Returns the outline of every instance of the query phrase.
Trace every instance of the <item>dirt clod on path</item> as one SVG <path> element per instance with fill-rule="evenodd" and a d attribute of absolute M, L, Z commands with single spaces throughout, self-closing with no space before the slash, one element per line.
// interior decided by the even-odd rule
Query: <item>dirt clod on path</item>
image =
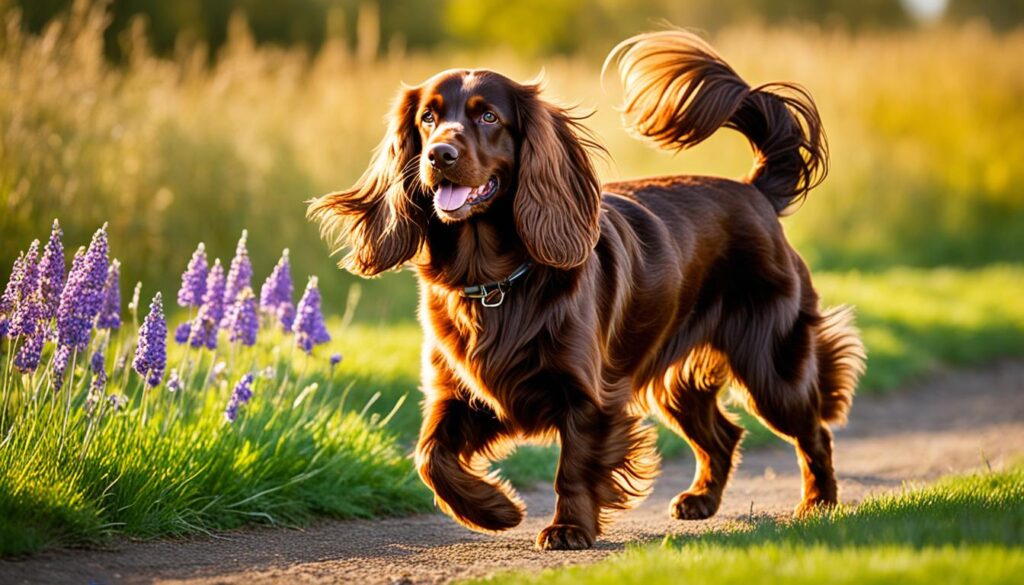
<path fill-rule="evenodd" d="M 440 583 L 507 570 L 538 570 L 545 567 L 594 562 L 623 549 L 626 543 L 660 539 L 667 534 L 697 534 L 755 514 L 787 515 L 799 501 L 799 472 L 791 449 L 780 442 L 778 446 L 747 451 L 725 494 L 722 508 L 712 520 L 688 522 L 670 520 L 668 502 L 688 485 L 694 469 L 691 461 L 673 461 L 665 466 L 651 496 L 637 509 L 623 514 L 592 550 L 579 552 L 537 552 L 531 547 L 535 536 L 552 515 L 554 500 L 550 488 L 524 493 L 530 514 L 520 527 L 496 536 L 474 534 L 438 514 L 372 521 L 326 521 L 304 530 L 249 529 L 211 537 L 147 542 L 120 541 L 112 550 L 53 550 L 23 560 L 0 561 L 0 582 L 5 583 L 295 583 Z M 835 462 L 843 502 L 854 503 L 870 495 L 899 489 L 906 481 L 930 481 L 947 474 L 987 467 L 998 469 L 1024 456 L 1024 362 L 1008 362 L 968 371 L 944 373 L 905 391 L 886 397 L 861 397 L 855 402 L 849 426 L 837 432 Z"/>

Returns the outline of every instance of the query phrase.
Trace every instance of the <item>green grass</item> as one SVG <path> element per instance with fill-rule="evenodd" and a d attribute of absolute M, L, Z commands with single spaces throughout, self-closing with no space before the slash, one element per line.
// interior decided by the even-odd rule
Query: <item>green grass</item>
<path fill-rule="evenodd" d="M 346 404 L 340 375 L 332 376 L 322 347 L 311 357 L 287 350 L 289 338 L 264 331 L 256 348 L 203 353 L 197 365 L 197 382 L 183 392 L 171 393 L 163 385 L 145 392 L 146 407 L 136 375 L 114 373 L 109 392 L 125 394 L 130 402 L 119 411 L 103 400 L 90 413 L 83 407 L 90 377 L 80 366 L 71 385 L 70 410 L 66 411 L 66 392 L 52 393 L 44 376 L 14 376 L 9 392 L 0 458 L 0 555 L 27 553 L 47 547 L 100 543 L 113 534 L 152 537 L 234 528 L 251 522 L 290 526 L 302 524 L 315 517 L 360 518 L 406 514 L 431 510 L 431 498 L 416 476 L 403 446 L 385 426 L 389 421 L 376 414 L 360 413 L 367 401 Z M 255 377 L 254 397 L 232 424 L 223 415 L 232 387 L 242 371 L 269 367 L 276 371 Z M 108 354 L 108 367 L 128 349 L 125 336 L 115 337 Z M 201 385 L 215 360 L 227 362 L 226 374 Z M 183 350 L 173 349 L 170 364 L 185 363 Z M 35 383 L 40 389 L 37 400 L 31 400 Z"/>
<path fill-rule="evenodd" d="M 668 537 L 661 547 L 637 548 L 590 567 L 548 570 L 539 575 L 507 574 L 475 583 L 530 583 L 535 584 L 588 583 L 596 585 L 684 583 L 724 585 L 757 582 L 811 583 L 1018 583 L 1024 567 L 1024 465 L 1007 470 L 945 479 L 930 487 L 870 499 L 859 506 L 796 521 L 765 520 L 751 521 L 696 537 Z"/>
<path fill-rule="evenodd" d="M 384 325 L 358 324 L 343 328 L 336 319 L 330 324 L 335 341 L 312 358 L 290 353 L 280 335 L 263 335 L 257 348 L 234 355 L 223 349 L 217 359 L 231 362 L 228 376 L 200 392 L 185 392 L 185 403 L 162 387 L 150 392 L 147 425 L 138 429 L 139 392 L 135 378 L 116 378 L 111 391 L 126 393 L 134 402 L 123 412 L 104 411 L 103 423 L 86 448 L 85 435 L 91 418 L 81 409 L 88 377 L 79 364 L 78 383 L 66 437 L 61 442 L 64 406 L 44 391 L 41 418 L 30 414 L 28 402 L 13 401 L 6 412 L 15 429 L 0 446 L 0 517 L 7 519 L 0 530 L 0 555 L 27 552 L 48 546 L 90 544 L 117 533 L 144 537 L 230 528 L 250 522 L 295 525 L 317 516 L 365 517 L 431 510 L 429 493 L 420 485 L 407 456 L 419 426 L 419 326 L 413 323 Z M 855 303 L 870 355 L 863 393 L 885 392 L 943 367 L 981 363 L 1004 356 L 1024 356 L 1024 307 L 1012 293 L 1024 289 L 1024 267 L 1000 266 L 974 270 L 893 270 L 881 273 L 819 273 L 815 279 L 827 303 Z M 556 463 L 555 449 L 527 446 L 499 464 L 506 476 L 521 487 L 552 478 Z M 277 366 L 274 379 L 257 378 L 256 396 L 235 425 L 225 424 L 222 413 L 237 373 L 247 367 Z M 775 440 L 769 432 L 747 417 L 748 446 Z M 668 458 L 688 451 L 680 440 L 662 431 L 662 451 Z M 332 376 L 324 355 L 336 349 L 346 357 Z M 128 349 L 120 336 L 108 352 L 108 366 Z M 302 375 L 303 384 L 290 383 L 280 398 L 275 393 L 287 370 L 290 381 Z M 182 351 L 175 348 L 170 363 L 180 363 Z M 209 368 L 213 360 L 207 354 L 199 371 Z"/>

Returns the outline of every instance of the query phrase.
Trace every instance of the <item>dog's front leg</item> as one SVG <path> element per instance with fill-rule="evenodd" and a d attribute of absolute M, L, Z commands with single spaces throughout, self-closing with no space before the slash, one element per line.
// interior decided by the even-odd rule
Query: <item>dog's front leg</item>
<path fill-rule="evenodd" d="M 599 464 L 601 448 L 598 442 L 605 434 L 602 430 L 604 417 L 597 406 L 587 399 L 570 407 L 558 429 L 561 446 L 560 458 L 554 486 L 557 496 L 556 509 L 550 525 L 543 529 L 537 537 L 536 546 L 543 550 L 572 550 L 591 548 L 599 532 L 600 503 L 595 492 L 595 484 L 604 480 L 595 476 L 608 472 Z"/>
<path fill-rule="evenodd" d="M 483 531 L 500 531 L 519 525 L 524 515 L 524 507 L 507 482 L 486 478 L 487 457 L 500 449 L 500 443 L 510 439 L 507 428 L 490 409 L 476 401 L 470 401 L 466 392 L 438 356 L 434 356 L 432 376 L 427 379 L 427 397 L 424 404 L 424 419 L 416 452 L 416 461 L 420 477 L 433 490 L 437 504 L 444 512 L 471 529 Z"/>
<path fill-rule="evenodd" d="M 543 550 L 573 550 L 591 547 L 611 512 L 624 509 L 646 495 L 657 469 L 658 459 L 654 449 L 654 433 L 642 420 L 618 407 L 600 406 L 587 397 L 568 407 L 558 429 L 561 445 L 560 459 L 554 485 L 557 497 L 555 514 L 550 525 L 541 531 L 537 538 L 537 547 Z"/>

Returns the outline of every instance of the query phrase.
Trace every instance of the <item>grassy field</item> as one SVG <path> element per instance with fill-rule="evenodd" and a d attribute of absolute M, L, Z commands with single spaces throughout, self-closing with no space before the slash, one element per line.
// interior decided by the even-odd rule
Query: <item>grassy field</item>
<path fill-rule="evenodd" d="M 210 255 L 226 259 L 243 227 L 251 231 L 250 253 L 257 277 L 267 275 L 282 248 L 289 247 L 297 282 L 318 273 L 328 314 L 340 315 L 354 278 L 336 269 L 316 231 L 304 218 L 306 198 L 350 184 L 362 171 L 384 128 L 381 120 L 400 81 L 414 83 L 447 66 L 490 67 L 524 80 L 545 67 L 552 98 L 597 109 L 588 122 L 608 148 L 612 163 L 599 167 L 604 178 L 687 172 L 741 176 L 752 158 L 741 137 L 725 132 L 678 158 L 654 151 L 621 131 L 613 80 L 600 85 L 600 57 L 578 56 L 536 61 L 501 52 L 416 54 L 393 51 L 372 62 L 330 41 L 318 53 L 256 45 L 239 21 L 216 59 L 184 40 L 171 58 L 151 55 L 142 26 L 123 39 L 125 63 L 111 63 L 103 53 L 104 10 L 98 3 L 78 2 L 76 12 L 51 24 L 40 36 L 24 33 L 14 12 L 0 15 L 0 274 L 5 282 L 18 251 L 59 215 L 68 242 L 81 243 L 105 221 L 126 278 L 170 299 L 195 242 L 205 241 Z M 117 361 L 133 348 L 135 330 L 109 338 L 106 366 L 118 371 L 106 392 L 127 398 L 122 409 L 85 410 L 91 380 L 83 354 L 62 396 L 39 391 L 48 377 L 10 373 L 16 341 L 0 340 L 4 381 L 0 451 L 0 555 L 99 542 L 112 535 L 153 536 L 211 531 L 251 522 L 291 526 L 319 516 L 361 517 L 429 510 L 432 505 L 407 456 L 418 427 L 419 329 L 413 322 L 415 287 L 408 271 L 361 283 L 362 299 L 353 324 L 328 319 L 334 341 L 307 360 L 281 333 L 261 333 L 255 349 L 205 353 L 194 369 L 207 384 L 175 394 L 162 385 L 146 393 Z M 859 35 L 808 28 L 725 28 L 711 40 L 749 82 L 797 79 L 814 93 L 831 139 L 833 173 L 796 214 L 784 220 L 788 234 L 816 269 L 816 281 L 827 302 L 856 304 L 870 357 L 862 392 L 884 392 L 943 368 L 1024 355 L 1024 256 L 1024 109 L 1023 31 L 998 34 L 976 26 Z M 549 448 L 523 449 L 501 464 L 512 481 L 522 486 L 551 476 L 556 459 Z M 254 398 L 234 425 L 224 422 L 224 408 L 241 374 L 273 370 L 255 379 Z M 770 434 L 749 421 L 748 445 L 772 440 Z M 663 432 L 662 448 L 670 456 L 686 450 L 682 443 Z M 327 363 L 327 351 L 340 351 L 346 358 L 335 370 Z M 218 360 L 228 364 L 223 376 L 205 375 Z M 174 347 L 171 362 L 197 360 Z M 171 330 L 187 315 L 172 314 Z"/>
<path fill-rule="evenodd" d="M 735 527 L 696 537 L 667 539 L 661 547 L 638 548 L 590 567 L 548 570 L 539 575 L 510 574 L 474 583 L 589 584 L 644 584 L 681 583 L 726 585 L 756 582 L 804 583 L 952 583 L 1017 584 L 1024 567 L 1024 465 L 1007 470 L 946 479 L 930 487 L 907 490 L 900 494 L 873 498 L 852 509 L 844 508 L 827 515 L 796 521 L 756 520 L 738 523 Z"/>
<path fill-rule="evenodd" d="M 387 426 L 400 401 L 391 401 L 383 415 L 367 412 L 377 398 L 361 396 L 358 403 L 345 402 L 355 378 L 340 375 L 332 341 L 318 335 L 312 347 L 300 346 L 303 323 L 316 324 L 320 304 L 307 302 L 315 291 L 315 280 L 310 281 L 296 310 L 295 329 L 286 333 L 273 314 L 258 313 L 253 300 L 250 320 L 228 318 L 229 327 L 221 332 L 214 321 L 215 347 L 168 342 L 159 292 L 149 304 L 136 291 L 129 305 L 131 318 L 114 329 L 103 328 L 105 313 L 88 317 L 89 333 L 81 348 L 74 347 L 65 316 L 87 311 L 88 286 L 62 295 L 57 318 L 28 317 L 44 286 L 20 293 L 15 312 L 0 318 L 5 327 L 33 320 L 35 332 L 0 336 L 0 517 L 0 556 L 25 553 L 48 547 L 98 543 L 115 533 L 146 538 L 233 528 L 249 523 L 295 526 L 317 517 L 355 518 L 407 514 L 429 510 L 432 500 L 415 475 L 405 446 Z M 100 230 L 77 266 L 88 265 L 104 238 Z M 34 339 L 41 339 L 35 363 L 22 359 Z M 252 293 L 247 287 L 227 314 L 237 310 Z M 118 283 L 103 259 L 103 283 Z M 64 292 L 84 280 L 73 269 Z M 71 348 L 68 366 L 58 366 L 62 349 Z M 347 335 L 344 326 L 334 324 L 333 337 Z M 183 314 L 170 323 L 172 331 L 190 316 Z M 251 324 L 252 340 L 240 336 Z M 210 301 L 206 300 L 196 319 L 200 320 Z"/>
<path fill-rule="evenodd" d="M 334 340 L 311 357 L 289 349 L 290 338 L 264 330 L 255 348 L 191 354 L 202 381 L 215 361 L 232 365 L 203 388 L 176 394 L 162 386 L 149 392 L 148 423 L 139 425 L 142 391 L 134 375 L 112 382 L 111 393 L 123 392 L 130 401 L 123 411 L 104 411 L 99 425 L 83 408 L 89 376 L 80 365 L 68 433 L 62 437 L 63 402 L 52 398 L 39 405 L 15 403 L 8 411 L 9 437 L 0 447 L 0 513 L 7 519 L 0 530 L 0 554 L 23 553 L 50 546 L 94 543 L 116 534 L 146 537 L 230 528 L 252 522 L 279 525 L 299 525 L 316 516 L 359 517 L 400 514 L 431 509 L 430 495 L 419 483 L 406 456 L 419 424 L 418 374 L 420 333 L 417 324 L 343 326 L 337 318 L 329 324 Z M 880 274 L 818 274 L 817 282 L 828 302 L 855 302 L 871 358 L 863 393 L 884 392 L 945 366 L 981 363 L 1003 356 L 1024 355 L 1024 308 L 1009 291 L 1024 289 L 1024 269 L 1009 266 L 976 270 L 897 270 Z M 520 486 L 551 478 L 556 461 L 554 448 L 527 447 L 501 463 L 504 473 Z M 257 377 L 252 401 L 235 424 L 224 423 L 223 410 L 239 373 L 248 365 L 256 371 L 271 365 L 274 377 Z M 109 364 L 132 348 L 128 332 L 113 338 L 108 354 Z M 748 418 L 748 446 L 774 440 L 772 435 Z M 662 448 L 668 457 L 688 451 L 682 441 L 662 432 Z M 169 363 L 185 363 L 185 350 L 173 345 Z M 345 359 L 332 371 L 326 355 L 337 349 Z M 22 377 L 18 384 L 39 384 L 42 379 Z M 10 342 L 3 342 L 0 357 L 9 355 Z"/>
<path fill-rule="evenodd" d="M 0 457 L 0 555 L 18 554 L 55 546 L 99 543 L 115 533 L 147 538 L 232 528 L 249 523 L 295 526 L 322 516 L 342 518 L 400 515 L 429 510 L 432 503 L 394 434 L 385 429 L 386 419 L 359 414 L 366 402 L 343 404 L 343 387 L 331 377 L 326 357 L 297 358 L 292 369 L 279 356 L 288 341 L 270 334 L 255 349 L 202 355 L 195 378 L 210 383 L 175 393 L 162 387 L 146 391 L 148 420 L 141 422 L 143 391 L 133 374 L 111 384 L 111 392 L 125 395 L 129 404 L 116 410 L 104 401 L 91 411 L 84 407 L 86 389 L 72 389 L 70 415 L 65 422 L 64 393 L 51 395 L 46 384 L 39 401 L 22 400 L 31 388 L 13 389 Z M 275 375 L 257 375 L 253 388 L 254 397 L 234 423 L 226 422 L 224 412 L 238 375 L 246 361 L 275 366 Z M 210 373 L 211 365 L 235 359 L 224 375 Z M 111 346 L 111 355 L 118 355 L 129 340 L 121 335 Z M 41 385 L 42 375 L 21 379 L 21 383 Z M 174 364 L 184 353 L 180 348 L 169 357 Z M 87 383 L 89 377 L 80 366 L 78 375 Z"/>
<path fill-rule="evenodd" d="M 228 43 L 211 63 L 202 49 L 183 42 L 171 59 L 151 55 L 142 27 L 122 40 L 128 59 L 119 66 L 103 58 L 103 10 L 96 9 L 53 23 L 41 37 L 20 32 L 12 12 L 0 32 L 0 217 L 0 266 L 8 267 L 20 248 L 59 212 L 71 239 L 81 240 L 106 220 L 115 239 L 134 244 L 121 255 L 126 271 L 163 291 L 176 284 L 170 267 L 184 265 L 193 244 L 201 240 L 217 253 L 229 249 L 241 228 L 276 236 L 253 244 L 257 271 L 268 271 L 280 248 L 291 247 L 299 274 L 320 274 L 326 299 L 338 309 L 353 278 L 332 268 L 324 246 L 304 218 L 305 199 L 349 185 L 361 174 L 384 131 L 383 117 L 401 82 L 416 83 L 447 67 L 490 67 L 524 80 L 545 69 L 551 98 L 596 110 L 587 122 L 609 150 L 611 163 L 598 165 L 604 179 L 683 172 L 741 177 L 751 167 L 751 152 L 740 135 L 724 130 L 699 147 L 676 157 L 654 150 L 623 132 L 615 107 L 620 97 L 616 79 L 599 80 L 600 54 L 533 60 L 506 53 L 443 51 L 436 54 L 390 53 L 377 62 L 363 62 L 335 41 L 316 53 L 255 45 L 241 22 L 232 28 Z M 1024 242 L 1024 129 L 1024 71 L 1019 65 L 1024 33 L 997 34 L 976 26 L 856 35 L 812 28 L 730 28 L 709 39 L 750 83 L 792 79 L 809 87 L 819 105 L 831 145 L 831 176 L 786 223 L 789 235 L 815 268 L 875 270 L 898 265 L 938 266 L 1020 261 Z M 367 282 L 359 319 L 374 321 L 412 314 L 412 281 L 405 274 Z"/>

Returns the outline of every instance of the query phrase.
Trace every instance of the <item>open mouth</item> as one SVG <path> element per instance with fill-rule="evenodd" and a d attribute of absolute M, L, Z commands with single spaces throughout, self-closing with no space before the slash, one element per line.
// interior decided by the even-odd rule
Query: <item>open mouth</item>
<path fill-rule="evenodd" d="M 435 203 L 442 211 L 449 212 L 455 211 L 466 205 L 473 206 L 489 199 L 496 193 L 499 183 L 497 177 L 493 176 L 483 185 L 476 187 L 456 185 L 447 181 L 442 181 L 435 191 Z"/>

